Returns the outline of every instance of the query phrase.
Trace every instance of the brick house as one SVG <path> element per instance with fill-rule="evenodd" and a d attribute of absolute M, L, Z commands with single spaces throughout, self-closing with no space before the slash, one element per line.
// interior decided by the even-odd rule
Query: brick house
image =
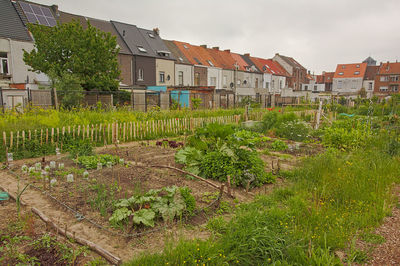
<path fill-rule="evenodd" d="M 389 62 L 385 63 L 381 63 L 378 71 L 375 78 L 374 90 L 374 94 L 381 97 L 386 96 L 392 94 L 399 93 L 400 79 L 400 63 L 396 62 L 392 63 Z"/>
<path fill-rule="evenodd" d="M 290 76 L 288 79 L 288 87 L 293 89 L 294 90 L 301 90 L 302 88 L 302 84 L 306 84 L 308 83 L 307 74 L 307 69 L 305 68 L 299 63 L 294 59 L 291 57 L 281 55 L 277 52 L 274 57 L 272 59 L 277 62 L 288 72 Z"/>

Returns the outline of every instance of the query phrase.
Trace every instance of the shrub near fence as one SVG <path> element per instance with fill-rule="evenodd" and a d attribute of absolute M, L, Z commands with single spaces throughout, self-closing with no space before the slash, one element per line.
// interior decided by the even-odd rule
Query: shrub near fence
<path fill-rule="evenodd" d="M 51 128 L 12 132 L 2 132 L 2 150 L 0 157 L 4 162 L 6 156 L 6 152 L 14 153 L 14 159 L 19 159 L 38 156 L 47 154 L 54 154 L 56 146 L 62 151 L 63 145 L 78 140 L 89 140 L 93 145 L 100 146 L 115 143 L 119 143 L 140 140 L 146 140 L 172 136 L 176 136 L 191 132 L 197 128 L 209 123 L 238 123 L 241 119 L 241 115 L 233 115 L 229 116 L 212 117 L 194 118 L 179 118 L 159 120 L 129 122 L 101 124 L 65 126 L 61 128 Z M 30 153 L 26 151 L 27 148 L 38 150 L 36 151 L 31 150 Z"/>

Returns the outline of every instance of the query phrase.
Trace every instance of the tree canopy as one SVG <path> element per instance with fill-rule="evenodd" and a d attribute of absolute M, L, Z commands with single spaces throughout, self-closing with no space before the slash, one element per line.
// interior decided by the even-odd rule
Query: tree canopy
<path fill-rule="evenodd" d="M 117 56 L 119 51 L 115 37 L 108 33 L 103 32 L 92 26 L 89 22 L 85 30 L 77 20 L 70 23 L 60 24 L 54 27 L 50 27 L 34 24 L 29 24 L 28 27 L 33 36 L 35 41 L 33 50 L 29 52 L 24 51 L 24 62 L 31 67 L 33 71 L 42 72 L 48 75 L 53 79 L 61 79 L 68 73 L 76 77 L 81 83 L 82 88 L 86 90 L 103 90 L 101 91 L 116 90 L 118 87 L 119 69 Z"/>

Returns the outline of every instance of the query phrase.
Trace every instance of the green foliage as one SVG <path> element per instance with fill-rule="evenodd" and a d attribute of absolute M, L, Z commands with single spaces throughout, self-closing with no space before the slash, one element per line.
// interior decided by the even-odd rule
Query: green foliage
<path fill-rule="evenodd" d="M 194 213 L 196 203 L 194 198 L 191 194 L 190 189 L 185 187 L 179 188 L 175 186 L 167 187 L 160 189 L 153 189 L 142 195 L 135 195 L 127 199 L 121 199 L 114 204 L 115 208 L 112 215 L 109 219 L 110 224 L 115 227 L 120 227 L 126 225 L 131 220 L 133 224 L 154 227 L 155 219 L 161 217 L 166 222 L 171 222 L 174 218 L 179 217 L 185 212 L 188 216 L 192 216 Z"/>
<path fill-rule="evenodd" d="M 191 98 L 192 109 L 195 110 L 197 110 L 200 106 L 202 103 L 202 99 L 200 98 Z"/>
<path fill-rule="evenodd" d="M 289 148 L 288 147 L 288 146 L 284 141 L 280 140 L 276 140 L 272 143 L 271 144 L 271 149 L 277 151 L 283 151 Z"/>
<path fill-rule="evenodd" d="M 391 209 L 397 201 L 392 193 L 396 183 L 400 182 L 398 174 L 400 170 L 399 157 L 390 155 L 386 151 L 390 140 L 386 132 L 377 136 L 373 135 L 366 144 L 358 149 L 350 151 L 340 151 L 336 149 L 329 149 L 326 153 L 306 159 L 300 168 L 284 174 L 290 181 L 289 187 L 280 189 L 269 195 L 257 196 L 253 202 L 239 205 L 230 220 L 225 222 L 222 217 L 212 219 L 207 227 L 219 237 L 203 241 L 179 241 L 177 245 L 167 246 L 162 254 L 144 255 L 132 261 L 129 265 L 171 264 L 179 265 L 189 262 L 221 265 L 226 264 L 257 265 L 271 264 L 276 265 L 341 265 L 340 260 L 333 254 L 337 250 L 347 250 L 347 263 L 365 263 L 368 258 L 366 252 L 355 248 L 354 239 L 362 232 L 368 232 L 374 227 L 380 224 L 385 216 L 391 213 Z M 381 238 L 369 235 L 360 236 L 370 242 L 381 242 Z"/>
<path fill-rule="evenodd" d="M 107 154 L 102 154 L 98 155 L 86 156 L 81 156 L 76 159 L 74 159 L 75 162 L 81 165 L 86 169 L 96 169 L 99 162 L 103 165 L 101 166 L 106 166 L 108 162 L 111 162 L 113 166 L 114 165 L 118 163 L 120 157 L 116 156 Z"/>
<path fill-rule="evenodd" d="M 78 76 L 74 74 L 67 72 L 63 72 L 58 75 L 54 73 L 49 73 L 49 76 L 52 78 L 54 87 L 57 89 L 57 93 L 60 100 L 61 106 L 63 108 L 70 109 L 74 107 L 79 107 L 83 98 L 84 98 L 83 89 L 81 85 L 82 82 Z"/>
<path fill-rule="evenodd" d="M 327 128 L 323 129 L 322 143 L 326 146 L 344 150 L 348 149 L 352 149 L 361 147 L 367 144 L 371 137 L 372 132 L 368 124 L 364 121 L 349 118 L 349 119 L 335 121 L 332 126 Z"/>
<path fill-rule="evenodd" d="M 35 71 L 39 71 L 46 74 L 50 74 L 51 78 L 56 78 L 56 83 L 61 82 L 63 87 L 64 85 L 68 86 L 74 84 L 75 88 L 79 88 L 78 83 L 86 90 L 116 90 L 118 87 L 119 70 L 117 57 L 119 50 L 117 47 L 116 37 L 99 30 L 88 23 L 87 28 L 83 28 L 77 20 L 72 22 L 60 24 L 54 27 L 49 27 L 36 24 L 29 24 L 28 28 L 35 40 L 34 48 L 31 52 L 24 51 L 24 61 L 28 65 Z M 60 81 L 68 77 L 68 81 Z M 65 73 L 71 73 L 67 76 Z"/>
<path fill-rule="evenodd" d="M 92 143 L 89 139 L 72 139 L 72 137 L 68 136 L 63 139 L 64 143 L 64 147 L 65 151 L 69 152 L 71 158 L 76 158 L 82 156 L 89 156 L 93 154 L 93 150 Z"/>
<path fill-rule="evenodd" d="M 191 189 L 187 187 L 180 187 L 179 191 L 186 206 L 185 211 L 188 217 L 193 216 L 196 208 L 196 201 L 194 197 L 191 193 Z"/>

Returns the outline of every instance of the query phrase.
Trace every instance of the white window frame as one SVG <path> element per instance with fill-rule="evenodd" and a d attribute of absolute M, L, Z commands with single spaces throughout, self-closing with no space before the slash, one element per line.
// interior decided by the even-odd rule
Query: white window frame
<path fill-rule="evenodd" d="M 7 57 L 0 57 L 0 73 L 5 75 L 9 75 L 10 73 L 10 68 L 9 61 Z M 6 61 L 7 63 L 7 73 L 4 73 L 3 70 L 3 62 Z"/>
<path fill-rule="evenodd" d="M 223 86 L 226 87 L 227 87 L 227 75 L 224 75 L 223 78 Z"/>
<path fill-rule="evenodd" d="M 144 72 L 142 68 L 139 68 L 138 70 L 138 74 L 137 81 L 143 81 L 144 79 Z"/>
<path fill-rule="evenodd" d="M 215 77 L 210 77 L 210 86 L 216 86 L 217 80 L 217 78 Z"/>
<path fill-rule="evenodd" d="M 179 71 L 178 74 L 178 80 L 179 86 L 183 86 L 184 80 L 183 76 L 183 74 L 184 76 L 183 71 Z"/>
<path fill-rule="evenodd" d="M 165 83 L 165 72 L 164 71 L 160 71 L 159 74 L 159 79 L 160 83 Z"/>

